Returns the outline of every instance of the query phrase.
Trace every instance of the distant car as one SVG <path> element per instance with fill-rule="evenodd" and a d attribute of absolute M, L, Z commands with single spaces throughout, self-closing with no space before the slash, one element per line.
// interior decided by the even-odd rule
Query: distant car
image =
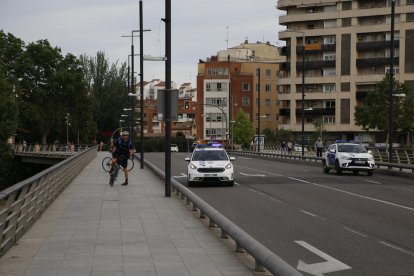
<path fill-rule="evenodd" d="M 323 172 L 328 174 L 331 169 L 334 169 L 339 176 L 343 171 L 352 171 L 355 175 L 359 173 L 359 171 L 366 171 L 369 176 L 372 176 L 375 165 L 374 159 L 371 153 L 366 150 L 361 144 L 353 143 L 334 143 L 329 146 L 326 152 L 323 157 Z"/>
<path fill-rule="evenodd" d="M 184 159 L 188 162 L 187 171 L 187 181 L 189 187 L 196 185 L 198 183 L 209 183 L 213 184 L 222 183 L 228 186 L 234 186 L 234 167 L 232 163 L 235 159 L 234 157 L 229 157 L 225 149 L 221 147 L 206 146 L 204 147 L 196 147 L 193 152 L 191 158 Z"/>
<path fill-rule="evenodd" d="M 299 152 L 303 151 L 302 150 L 302 147 L 300 146 L 294 146 L 294 151 Z M 304 152 L 307 152 L 308 150 L 305 146 L 304 148 Z"/>
<path fill-rule="evenodd" d="M 179 149 L 177 145 L 175 144 L 171 144 L 171 152 L 179 152 Z"/>

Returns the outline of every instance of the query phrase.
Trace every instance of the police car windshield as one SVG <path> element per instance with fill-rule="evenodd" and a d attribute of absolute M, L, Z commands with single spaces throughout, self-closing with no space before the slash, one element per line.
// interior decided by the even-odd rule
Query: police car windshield
<path fill-rule="evenodd" d="M 192 159 L 194 161 L 211 161 L 228 160 L 228 157 L 226 153 L 222 150 L 202 150 L 194 152 Z"/>
<path fill-rule="evenodd" d="M 338 145 L 338 152 L 342 152 L 359 153 L 364 153 L 368 152 L 366 150 L 363 146 L 359 145 Z"/>

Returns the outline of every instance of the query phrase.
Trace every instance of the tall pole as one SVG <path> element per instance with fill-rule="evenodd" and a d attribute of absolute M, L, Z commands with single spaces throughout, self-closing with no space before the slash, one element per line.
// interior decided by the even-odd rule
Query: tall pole
<path fill-rule="evenodd" d="M 171 197 L 171 133 L 171 0 L 165 0 L 165 16 L 164 21 L 166 25 L 165 32 L 165 49 L 166 53 L 165 70 L 166 93 L 165 98 L 165 138 L 166 142 L 165 159 L 165 197 Z"/>
<path fill-rule="evenodd" d="M 301 133 L 302 131 L 301 144 L 302 144 L 301 155 L 304 156 L 304 110 L 305 86 L 305 34 L 303 31 L 303 40 L 302 45 L 303 43 L 302 62 L 302 97 L 301 116 L 301 120 L 302 126 Z"/>
<path fill-rule="evenodd" d="M 389 131 L 388 135 L 389 143 L 389 163 L 393 162 L 392 154 L 393 148 L 392 149 L 393 135 L 393 120 L 392 116 L 393 110 L 393 91 L 394 65 L 394 30 L 395 8 L 395 0 L 392 0 L 391 5 L 391 37 L 390 54 L 390 58 L 389 89 Z"/>
<path fill-rule="evenodd" d="M 139 31 L 140 35 L 140 168 L 143 169 L 144 167 L 144 88 L 143 84 L 144 80 L 143 56 L 143 11 L 142 0 L 140 0 L 139 3 L 139 13 L 140 21 L 139 19 L 140 29 Z"/>
<path fill-rule="evenodd" d="M 260 74 L 261 76 L 260 68 L 257 68 L 258 84 L 258 134 L 257 136 L 258 152 L 260 152 L 260 120 L 261 114 L 260 116 L 261 102 L 261 79 Z"/>
<path fill-rule="evenodd" d="M 131 93 L 134 94 L 135 94 L 135 88 L 134 67 L 134 50 L 133 37 L 134 31 L 132 31 L 131 34 Z M 134 126 L 135 128 L 134 112 L 135 114 L 135 98 L 133 98 L 131 104 L 132 111 L 131 114 L 131 121 L 133 122 L 132 124 L 131 135 L 133 141 L 135 137 Z"/>

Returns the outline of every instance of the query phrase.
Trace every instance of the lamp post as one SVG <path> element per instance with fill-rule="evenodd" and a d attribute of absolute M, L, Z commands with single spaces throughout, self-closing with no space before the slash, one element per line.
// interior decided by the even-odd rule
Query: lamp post
<path fill-rule="evenodd" d="M 234 123 L 237 121 L 232 120 L 231 122 L 230 120 L 231 126 L 231 149 L 234 150 Z"/>
<path fill-rule="evenodd" d="M 392 163 L 393 160 L 392 155 L 392 148 L 393 124 L 392 120 L 393 120 L 392 116 L 393 108 L 393 93 L 394 85 L 393 81 L 394 75 L 394 59 L 394 30 L 395 8 L 395 0 L 391 0 L 391 35 L 390 40 L 391 38 L 390 53 L 390 58 L 389 89 L 389 125 L 388 136 L 389 148 L 388 146 L 389 154 L 389 163 Z"/>
<path fill-rule="evenodd" d="M 66 113 L 65 120 L 66 118 L 66 135 L 67 133 L 66 138 L 67 138 L 66 140 L 66 144 L 70 143 L 69 142 L 68 136 L 68 132 L 69 120 L 70 113 Z"/>
<path fill-rule="evenodd" d="M 261 99 L 261 80 L 260 75 L 261 71 L 259 67 L 258 69 L 257 67 L 256 72 L 258 79 L 258 129 L 257 140 L 257 144 L 258 146 L 257 151 L 260 152 L 260 119 Z"/>

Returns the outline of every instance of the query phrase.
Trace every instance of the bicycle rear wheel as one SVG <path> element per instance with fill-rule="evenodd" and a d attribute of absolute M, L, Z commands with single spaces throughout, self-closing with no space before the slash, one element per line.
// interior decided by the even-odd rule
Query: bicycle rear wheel
<path fill-rule="evenodd" d="M 134 167 L 134 160 L 131 158 L 129 158 L 127 163 L 127 167 L 128 171 L 132 170 Z"/>
<path fill-rule="evenodd" d="M 104 170 L 104 171 L 109 172 L 111 168 L 112 162 L 112 158 L 110 157 L 105 157 L 102 161 L 102 166 Z"/>
<path fill-rule="evenodd" d="M 109 185 L 112 186 L 113 186 L 114 183 L 117 178 L 117 176 L 119 171 L 119 167 L 120 166 L 116 165 L 112 174 L 110 174 L 110 180 Z"/>

